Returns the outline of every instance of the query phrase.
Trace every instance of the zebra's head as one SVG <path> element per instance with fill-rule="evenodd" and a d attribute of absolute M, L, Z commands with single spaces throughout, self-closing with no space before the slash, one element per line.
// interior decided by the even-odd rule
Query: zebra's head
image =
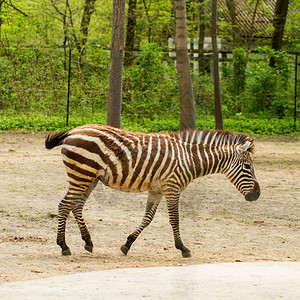
<path fill-rule="evenodd" d="M 254 147 L 254 139 L 247 137 L 244 141 L 236 145 L 233 149 L 233 157 L 230 164 L 225 172 L 226 177 L 229 179 L 244 196 L 247 201 L 254 201 L 258 199 L 260 195 L 260 188 L 256 178 L 251 157 Z"/>

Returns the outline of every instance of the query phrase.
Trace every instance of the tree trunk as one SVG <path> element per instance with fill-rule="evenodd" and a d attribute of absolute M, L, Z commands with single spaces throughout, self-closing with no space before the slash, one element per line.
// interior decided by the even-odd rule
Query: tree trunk
<path fill-rule="evenodd" d="M 108 125 L 120 128 L 121 126 L 121 113 L 122 91 L 122 76 L 123 68 L 124 46 L 125 24 L 125 0 L 113 0 L 113 20 L 112 37 L 111 44 L 110 67 L 109 94 L 108 100 L 107 123 Z"/>
<path fill-rule="evenodd" d="M 204 0 L 200 0 L 199 15 L 199 30 L 198 49 L 198 59 L 199 73 L 200 75 L 204 75 L 205 73 L 205 64 L 206 66 L 204 52 L 205 30 L 205 19 L 204 4 Z"/>
<path fill-rule="evenodd" d="M 89 26 L 91 19 L 93 12 L 94 14 L 95 6 L 95 1 L 97 0 L 86 0 L 85 3 L 84 9 L 81 22 L 80 31 L 82 35 L 80 42 L 81 50 L 81 55 L 84 55 L 86 51 L 85 52 L 85 48 L 87 41 Z"/>
<path fill-rule="evenodd" d="M 65 0 L 65 6 L 63 11 L 60 11 L 55 1 L 53 0 L 51 0 L 51 2 L 54 8 L 58 14 L 62 17 L 63 29 L 63 36 L 64 34 L 63 42 L 62 46 L 63 46 L 64 57 L 63 62 L 64 70 L 67 71 L 67 44 L 70 42 L 68 36 L 68 32 L 67 15 L 69 4 L 68 0 Z"/>
<path fill-rule="evenodd" d="M 195 17 L 196 19 L 195 9 L 192 4 L 192 1 L 190 0 L 186 0 L 186 6 L 187 22 L 189 22 L 189 29 L 188 33 L 189 41 L 189 48 L 188 46 L 189 54 L 190 70 L 193 70 L 194 68 L 195 52 L 195 35 L 197 32 L 197 26 L 195 26 Z"/>
<path fill-rule="evenodd" d="M 125 66 L 129 66 L 133 63 L 134 57 L 134 52 L 133 54 L 134 48 L 135 37 L 136 19 L 136 8 L 137 0 L 129 0 L 128 7 L 127 29 L 125 45 L 125 53 L 124 64 Z"/>
<path fill-rule="evenodd" d="M 66 4 L 65 9 L 62 15 L 63 17 L 63 29 L 64 37 L 63 41 L 64 59 L 63 63 L 64 67 L 64 70 L 67 71 L 67 52 L 68 34 L 67 17 L 67 1 L 69 0 L 66 0 Z"/>
<path fill-rule="evenodd" d="M 144 8 L 145 8 L 145 12 L 148 22 L 148 43 L 151 43 L 152 26 L 152 23 L 151 18 L 149 14 L 150 7 L 151 5 L 151 0 L 148 6 L 147 5 L 145 0 L 143 0 Z"/>
<path fill-rule="evenodd" d="M 250 31 L 248 39 L 248 50 L 250 50 L 251 44 L 251 40 L 252 42 L 253 36 L 254 24 L 256 16 L 259 3 L 260 0 L 256 0 L 254 11 L 252 17 L 250 28 Z"/>
<path fill-rule="evenodd" d="M 2 16 L 2 5 L 4 2 L 4 0 L 0 0 L 0 42 L 1 40 L 2 34 L 1 36 L 2 30 L 2 21 L 3 23 Z"/>
<path fill-rule="evenodd" d="M 282 41 L 287 14 L 288 8 L 289 0 L 277 0 L 274 15 L 273 24 L 274 30 L 272 38 L 272 49 L 277 50 L 281 50 L 282 48 Z M 270 61 L 270 66 L 273 67 L 275 66 L 275 58 L 271 56 Z"/>
<path fill-rule="evenodd" d="M 191 77 L 189 65 L 188 50 L 187 45 L 187 33 L 186 10 L 186 5 L 185 0 L 173 0 L 173 5 L 175 25 L 175 40 L 176 58 L 178 78 L 179 87 L 180 105 L 180 129 L 182 130 L 188 128 L 196 128 L 195 113 L 193 90 Z"/>
<path fill-rule="evenodd" d="M 238 25 L 237 27 L 236 14 L 236 4 L 235 0 L 226 0 L 226 2 L 231 20 L 232 30 L 233 45 L 234 47 L 241 44 L 240 31 Z"/>
<path fill-rule="evenodd" d="M 223 129 L 222 105 L 221 102 L 220 84 L 219 75 L 219 54 L 217 46 L 217 0 L 212 0 L 212 37 L 213 59 L 214 81 L 214 89 L 215 117 L 215 121 L 216 129 Z"/>

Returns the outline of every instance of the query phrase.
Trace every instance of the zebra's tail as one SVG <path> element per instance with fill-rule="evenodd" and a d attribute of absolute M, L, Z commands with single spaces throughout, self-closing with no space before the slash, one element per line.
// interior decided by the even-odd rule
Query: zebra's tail
<path fill-rule="evenodd" d="M 47 149 L 51 149 L 62 144 L 64 139 L 68 136 L 69 132 L 70 131 L 60 131 L 62 132 L 48 133 L 48 135 L 46 137 L 45 142 L 45 146 Z"/>

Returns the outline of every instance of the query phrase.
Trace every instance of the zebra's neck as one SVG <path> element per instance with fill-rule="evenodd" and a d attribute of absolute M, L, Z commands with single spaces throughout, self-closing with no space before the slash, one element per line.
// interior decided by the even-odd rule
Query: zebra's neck
<path fill-rule="evenodd" d="M 235 149 L 236 145 L 244 142 L 248 137 L 244 133 L 233 134 L 232 132 L 224 130 L 209 131 L 209 130 L 200 131 L 196 129 L 192 129 L 173 134 L 174 138 L 186 144 L 187 149 L 188 148 L 192 150 L 190 152 L 193 158 L 193 164 L 189 166 L 195 175 L 194 179 L 197 177 L 215 173 L 224 173 L 234 158 Z"/>
<path fill-rule="evenodd" d="M 196 177 L 204 176 L 206 175 L 218 173 L 223 173 L 224 167 L 230 162 L 232 150 L 234 146 L 232 145 L 228 145 L 224 146 L 220 145 L 219 146 L 207 144 L 203 145 L 201 144 L 193 147 L 193 160 L 196 172 Z"/>

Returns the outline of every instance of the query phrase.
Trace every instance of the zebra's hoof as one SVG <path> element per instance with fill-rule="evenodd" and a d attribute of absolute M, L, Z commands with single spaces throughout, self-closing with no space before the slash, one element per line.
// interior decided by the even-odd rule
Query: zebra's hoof
<path fill-rule="evenodd" d="M 67 249 L 62 251 L 62 255 L 65 256 L 71 255 L 71 252 L 69 248 Z"/>
<path fill-rule="evenodd" d="M 85 250 L 86 250 L 91 253 L 93 252 L 93 246 L 91 245 L 86 245 L 84 246 Z"/>
<path fill-rule="evenodd" d="M 123 245 L 122 245 L 120 249 L 121 249 L 121 250 L 124 255 L 128 255 L 127 254 L 129 250 L 129 248 L 127 246 Z"/>
<path fill-rule="evenodd" d="M 182 256 L 185 258 L 187 258 L 191 257 L 191 252 L 189 251 L 185 252 L 182 252 Z"/>

